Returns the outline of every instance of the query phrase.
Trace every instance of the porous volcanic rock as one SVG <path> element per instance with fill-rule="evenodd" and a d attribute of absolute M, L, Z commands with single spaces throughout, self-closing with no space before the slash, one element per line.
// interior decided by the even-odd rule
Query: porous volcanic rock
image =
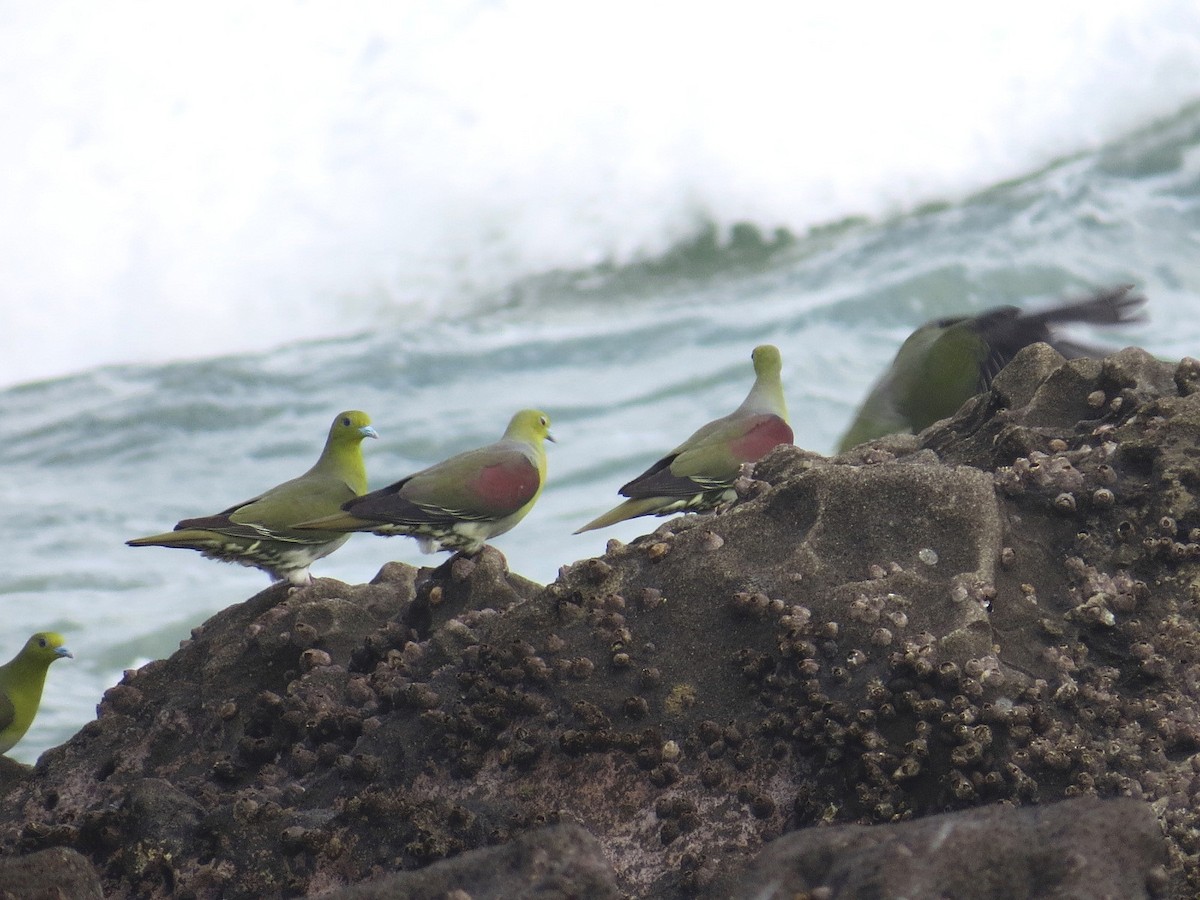
<path fill-rule="evenodd" d="M 621 896 L 611 869 L 598 842 L 582 827 L 572 824 L 559 824 L 523 831 L 504 844 L 466 852 L 417 870 L 395 874 L 323 895 L 329 900 L 425 900 L 430 897 L 451 900 L 511 900 L 618 900 Z"/>
<path fill-rule="evenodd" d="M 75 851 L 63 848 L 53 848 L 22 856 L 0 858 L 0 900 L 104 900 L 101 884 L 94 867 L 87 858 Z"/>
<path fill-rule="evenodd" d="M 545 588 L 511 574 L 495 549 L 427 571 L 390 563 L 369 586 L 322 580 L 295 592 L 276 587 L 212 617 L 171 658 L 146 665 L 106 693 L 96 721 L 42 757 L 29 776 L 0 785 L 0 853 L 19 854 L 62 845 L 91 858 L 110 897 L 258 897 L 315 895 L 459 857 L 559 823 L 580 825 L 599 842 L 619 889 L 635 897 L 678 898 L 715 890 L 754 861 L 779 836 L 819 825 L 886 826 L 962 809 L 984 818 L 1076 797 L 1127 798 L 1152 811 L 1165 839 L 1167 867 L 1143 840 L 1136 877 L 1150 894 L 1183 898 L 1200 894 L 1200 624 L 1200 446 L 1200 363 L 1164 364 L 1137 350 L 1067 363 L 1043 345 L 1024 350 L 986 393 L 918 436 L 884 438 L 829 460 L 793 447 L 776 448 L 741 486 L 742 500 L 718 515 L 673 518 L 645 537 L 567 567 Z M 1062 866 L 1096 851 L 1086 832 L 1064 836 Z"/>
<path fill-rule="evenodd" d="M 772 841 L 745 871 L 717 880 L 705 894 L 709 897 L 751 897 L 757 900 L 793 900 L 797 898 L 952 898 L 956 900 L 993 900 L 997 898 L 1073 898 L 1077 900 L 1137 900 L 1154 896 L 1165 886 L 1165 849 L 1161 831 L 1150 804 L 1125 798 L 1105 800 L 1085 796 L 1057 803 L 1014 808 L 1001 803 L 889 825 L 862 826 L 852 825 L 802 829 Z"/>

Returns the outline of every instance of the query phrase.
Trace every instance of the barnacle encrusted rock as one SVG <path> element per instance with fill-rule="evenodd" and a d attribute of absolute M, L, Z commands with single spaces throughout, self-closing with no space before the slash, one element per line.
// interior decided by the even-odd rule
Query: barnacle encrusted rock
<path fill-rule="evenodd" d="M 555 825 L 580 825 L 597 841 L 618 891 L 640 897 L 728 896 L 718 875 L 751 884 L 758 866 L 801 865 L 832 831 L 792 835 L 818 825 L 856 825 L 879 846 L 904 846 L 902 829 L 1041 828 L 1067 798 L 1123 798 L 1138 825 L 1125 867 L 1146 895 L 1183 898 L 1200 893 L 1200 450 L 1200 363 L 1164 364 L 1137 350 L 1068 363 L 1038 344 L 1022 352 L 985 393 L 920 435 L 885 438 L 832 459 L 783 446 L 761 461 L 729 511 L 667 520 L 652 534 L 567 567 L 545 588 L 511 574 L 495 549 L 426 571 L 389 563 L 368 586 L 322 580 L 290 593 L 274 588 L 214 616 L 175 655 L 131 673 L 101 702 L 99 718 L 25 774 L 0 780 L 0 852 L 11 855 L 68 846 L 93 860 L 109 897 L 252 897 L 312 895 L 438 865 L 478 872 L 478 853 L 503 844 L 553 867 L 535 837 Z M 1064 827 L 1046 846 L 1039 873 L 1105 856 L 1111 835 Z M 892 854 L 877 883 L 903 885 L 903 854 Z M 562 896 L 581 895 L 566 866 L 555 870 Z M 1017 869 L 1034 865 L 1027 846 L 1010 860 Z M 818 897 L 829 885 L 808 879 L 803 888 Z"/>

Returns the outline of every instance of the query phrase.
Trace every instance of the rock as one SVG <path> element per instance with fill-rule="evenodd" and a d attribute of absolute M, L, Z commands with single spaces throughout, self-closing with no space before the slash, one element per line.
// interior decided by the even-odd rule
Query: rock
<path fill-rule="evenodd" d="M 0 755 L 0 797 L 18 784 L 32 772 L 32 767 L 12 759 L 6 756 Z"/>
<path fill-rule="evenodd" d="M 1081 798 L 1041 807 L 988 806 L 891 825 L 812 828 L 786 835 L 769 844 L 744 873 L 721 879 L 705 897 L 753 897 L 759 900 L 791 900 L 796 897 L 822 897 L 828 900 L 874 900 L 881 897 L 952 897 L 956 900 L 1015 900 L 1028 897 L 1128 900 L 1157 897 L 1166 881 L 1164 841 L 1150 804 L 1128 799 Z"/>
<path fill-rule="evenodd" d="M 737 876 L 777 840 L 821 825 L 908 826 L 949 811 L 1052 805 L 1075 798 L 1128 798 L 1153 807 L 1166 840 L 1168 867 L 1150 880 L 1162 897 L 1200 894 L 1200 587 L 1200 393 L 1194 364 L 1166 365 L 1137 350 L 1067 364 L 1037 346 L 1023 351 L 984 394 L 920 435 L 881 439 L 830 460 L 789 446 L 775 449 L 739 488 L 742 500 L 720 514 L 669 519 L 647 536 L 568 566 L 545 588 L 513 575 L 494 548 L 426 570 L 391 563 L 367 586 L 321 579 L 295 592 L 274 588 L 213 616 L 170 659 L 151 662 L 106 693 L 97 722 L 0 785 L 0 855 L 69 846 L 92 860 L 113 896 L 253 898 L 312 894 L 372 882 L 525 840 L 550 840 L 545 826 L 579 824 L 600 844 L 618 890 L 633 897 L 687 898 Z M 548 851 L 546 866 L 571 869 L 574 851 Z M 1073 857 L 1049 844 L 1045 867 L 1069 866 Z M 1013 871 L 1028 860 L 1014 844 Z"/>
<path fill-rule="evenodd" d="M 466 852 L 450 859 L 432 864 L 418 871 L 390 876 L 323 895 L 328 900 L 418 900 L 432 897 L 467 900 L 507 900 L 511 898 L 537 898 L 541 900 L 569 900 L 576 897 L 591 900 L 617 900 L 621 895 L 598 842 L 578 825 L 559 825 L 527 831 L 502 845 Z"/>
<path fill-rule="evenodd" d="M 101 884 L 95 869 L 86 857 L 76 851 L 62 848 L 53 848 L 17 858 L 0 858 L 0 899 L 9 900 L 104 900 Z"/>

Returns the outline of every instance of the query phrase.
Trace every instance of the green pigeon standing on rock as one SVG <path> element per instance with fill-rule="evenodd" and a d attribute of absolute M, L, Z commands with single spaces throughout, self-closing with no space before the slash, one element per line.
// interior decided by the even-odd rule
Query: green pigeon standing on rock
<path fill-rule="evenodd" d="M 1146 298 L 1130 294 L 1132 284 L 1099 291 L 1091 297 L 1034 314 L 1011 305 L 988 310 L 976 316 L 944 318 L 925 323 L 904 342 L 891 365 L 874 386 L 838 446 L 839 452 L 875 438 L 894 433 L 918 433 L 934 422 L 953 415 L 966 400 L 988 389 L 998 372 L 1025 346 L 1045 341 L 1067 358 L 1099 356 L 1104 352 L 1059 337 L 1050 327 L 1064 323 L 1117 324 L 1141 320 L 1140 309 Z"/>
<path fill-rule="evenodd" d="M 21 740 L 34 720 L 39 707 L 48 668 L 55 660 L 73 655 L 65 646 L 63 636 L 52 632 L 41 632 L 32 635 L 21 650 L 12 660 L 0 667 L 0 753 L 5 753 Z"/>
<path fill-rule="evenodd" d="M 714 508 L 735 498 L 734 484 L 744 464 L 758 461 L 777 445 L 793 443 L 780 375 L 782 366 L 780 351 L 772 345 L 759 345 L 751 355 L 757 378 L 747 397 L 735 411 L 705 425 L 639 476 L 623 486 L 618 493 L 630 499 L 578 529 L 575 533 L 601 528 L 623 520 L 646 515 L 661 516 L 683 511 L 700 511 Z"/>
<path fill-rule="evenodd" d="M 554 441 L 546 413 L 529 408 L 514 414 L 502 438 L 493 444 L 461 453 L 389 485 L 341 505 L 342 512 L 308 521 L 297 527 L 342 532 L 369 532 L 383 536 L 402 535 L 417 538 L 422 551 L 453 550 L 474 556 L 492 537 L 508 532 L 524 518 L 540 496 L 545 480 L 547 463 L 544 440 Z"/>
<path fill-rule="evenodd" d="M 365 412 L 345 410 L 333 420 L 324 449 L 315 465 L 302 475 L 212 516 L 181 520 L 172 531 L 128 541 L 129 546 L 164 546 L 196 550 L 206 557 L 262 569 L 275 581 L 286 580 L 294 586 L 310 583 L 309 566 L 316 560 L 328 555 L 347 541 L 350 535 L 337 531 L 299 530 L 296 524 L 338 511 L 345 501 L 362 495 L 368 487 L 360 443 L 367 437 L 379 437 Z"/>

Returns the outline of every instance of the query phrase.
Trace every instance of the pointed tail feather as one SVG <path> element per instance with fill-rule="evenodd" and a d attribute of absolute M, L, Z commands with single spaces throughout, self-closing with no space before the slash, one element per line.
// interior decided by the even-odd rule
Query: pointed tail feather
<path fill-rule="evenodd" d="M 627 500 L 578 529 L 575 534 L 606 527 L 620 521 L 646 515 L 657 514 L 664 504 L 663 498 L 654 497 Z"/>
<path fill-rule="evenodd" d="M 1145 314 L 1142 308 L 1146 301 L 1145 297 L 1138 294 L 1131 294 L 1134 285 L 1126 284 L 1099 291 L 1087 298 L 1038 313 L 1030 314 L 1029 318 L 1049 324 L 1071 323 L 1117 324 L 1144 320 Z"/>
<path fill-rule="evenodd" d="M 194 549 L 198 546 L 211 542 L 215 536 L 213 532 L 195 529 L 184 529 L 128 540 L 126 544 L 133 547 L 150 546 L 175 547 Z"/>

